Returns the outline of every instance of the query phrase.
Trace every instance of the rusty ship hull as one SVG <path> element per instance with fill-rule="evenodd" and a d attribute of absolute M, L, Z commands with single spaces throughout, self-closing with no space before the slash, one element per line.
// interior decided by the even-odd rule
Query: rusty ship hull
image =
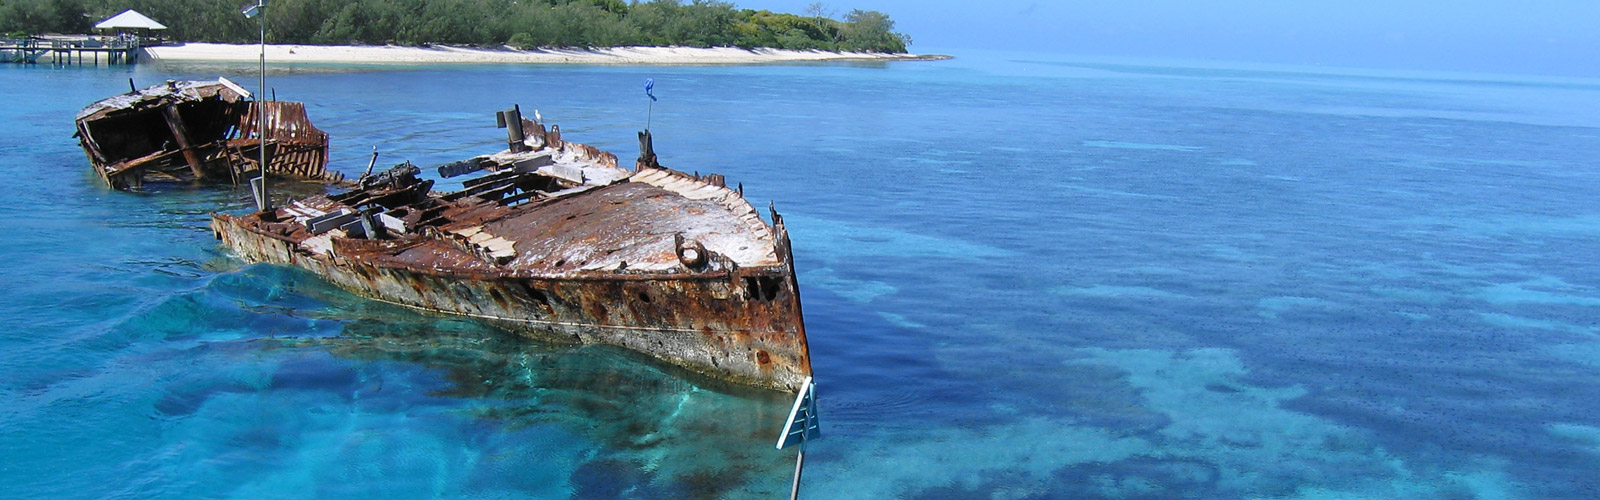
<path fill-rule="evenodd" d="M 432 312 L 476 317 L 542 340 L 616 345 L 722 380 L 780 390 L 795 391 L 811 371 L 798 289 L 786 228 L 775 210 L 768 225 L 737 190 L 728 188 L 720 176 L 698 176 L 660 167 L 646 146 L 635 172 L 617 168 L 615 157 L 581 144 L 561 141 L 559 130 L 513 117 L 511 150 L 440 168 L 442 172 L 487 170 L 492 174 L 468 181 L 460 192 L 438 193 L 405 166 L 362 181 L 360 188 L 337 195 L 308 197 L 272 211 L 240 215 L 214 214 L 211 226 L 216 236 L 244 260 L 304 268 L 357 295 Z"/>
<path fill-rule="evenodd" d="M 254 99 L 250 92 L 223 77 L 213 81 L 172 81 L 104 99 L 88 106 L 77 114 L 75 135 L 99 177 L 110 188 L 122 190 L 141 188 L 146 182 L 192 182 L 197 180 L 236 183 L 259 170 L 261 148 L 266 146 L 268 157 L 267 172 L 278 176 L 333 183 L 342 180 L 342 175 L 326 170 L 329 136 L 315 127 L 307 117 L 304 103 Z M 265 113 L 265 134 L 260 131 L 261 113 Z"/>

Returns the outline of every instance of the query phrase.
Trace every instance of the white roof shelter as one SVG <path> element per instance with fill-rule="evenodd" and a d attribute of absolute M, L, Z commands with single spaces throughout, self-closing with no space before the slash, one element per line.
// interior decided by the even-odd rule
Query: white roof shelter
<path fill-rule="evenodd" d="M 131 9 L 125 11 L 100 22 L 94 26 L 97 29 L 134 29 L 165 30 L 167 27 Z"/>

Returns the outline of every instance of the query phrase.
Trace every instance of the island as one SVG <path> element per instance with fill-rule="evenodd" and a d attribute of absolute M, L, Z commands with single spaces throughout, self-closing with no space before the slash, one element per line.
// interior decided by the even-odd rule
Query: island
<path fill-rule="evenodd" d="M 279 62 L 401 63 L 729 64 L 833 60 L 905 60 L 942 58 L 908 54 L 909 35 L 894 31 L 894 21 L 884 12 L 852 9 L 842 15 L 818 2 L 809 6 L 803 15 L 737 8 L 733 3 L 713 0 L 626 2 L 619 0 L 370 0 L 346 3 L 285 0 L 269 3 L 266 10 L 268 57 Z M 259 56 L 260 25 L 240 14 L 232 4 L 194 0 L 154 0 L 141 7 L 141 13 L 166 24 L 160 35 L 167 42 L 146 47 L 143 54 L 154 60 L 252 61 Z M 48 3 L 0 2 L 0 31 L 11 38 L 47 33 L 88 33 L 94 20 L 116 11 L 109 0 L 60 0 Z"/>

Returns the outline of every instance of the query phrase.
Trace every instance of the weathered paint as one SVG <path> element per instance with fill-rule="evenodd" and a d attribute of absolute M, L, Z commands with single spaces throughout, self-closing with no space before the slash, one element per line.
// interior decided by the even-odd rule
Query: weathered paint
<path fill-rule="evenodd" d="M 335 196 L 313 196 L 273 211 L 242 215 L 214 214 L 211 229 L 244 260 L 303 267 L 356 294 L 424 310 L 482 318 L 546 340 L 609 344 L 628 348 L 713 377 L 782 390 L 796 390 L 811 368 L 787 233 L 778 215 L 769 226 L 738 193 L 726 188 L 720 178 L 702 178 L 661 168 L 644 168 L 632 173 L 616 168 L 615 157 L 584 145 L 560 140 L 531 121 L 523 126 L 528 150 L 476 158 L 493 174 L 467 182 L 463 192 L 430 193 L 431 181 L 421 181 L 405 170 L 367 180 L 365 187 Z M 404 227 L 376 240 L 358 237 L 340 229 L 314 235 L 308 221 L 346 210 L 386 215 Z M 531 158 L 548 156 L 551 162 L 530 162 Z M 574 171 L 583 183 L 570 182 Z"/>
<path fill-rule="evenodd" d="M 342 181 L 342 174 L 327 172 L 328 136 L 309 122 L 303 103 L 276 101 L 251 101 L 248 92 L 224 78 L 213 81 L 173 81 L 102 100 L 83 109 L 76 118 L 77 138 L 96 171 L 108 186 L 117 189 L 137 188 L 147 180 L 188 181 L 205 178 L 224 179 L 237 183 L 247 173 L 258 169 L 260 145 L 256 115 L 264 109 L 267 119 L 268 174 L 331 182 Z"/>

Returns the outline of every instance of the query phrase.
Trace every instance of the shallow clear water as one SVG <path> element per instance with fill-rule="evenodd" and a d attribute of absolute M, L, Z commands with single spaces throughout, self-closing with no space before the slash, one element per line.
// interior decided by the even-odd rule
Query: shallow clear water
<path fill-rule="evenodd" d="M 741 67 L 450 67 L 385 69 L 314 66 L 276 69 L 270 82 L 280 98 L 307 101 L 314 121 L 334 137 L 333 169 L 357 175 L 375 144 L 385 165 L 407 160 L 427 167 L 504 147 L 492 113 L 516 102 L 561 125 L 566 136 L 631 157 L 646 110 L 641 81 L 657 80 L 653 128 L 664 165 L 726 175 L 756 201 L 774 200 L 793 230 L 826 438 L 807 450 L 806 498 L 1597 498 L 1600 487 L 1600 266 L 1593 257 L 1600 238 L 1600 81 L 1347 71 L 975 53 L 951 62 Z M 219 248 L 204 225 L 211 210 L 244 210 L 248 194 L 226 187 L 168 187 L 130 195 L 101 188 L 71 136 L 73 114 L 84 105 L 138 83 L 225 74 L 253 88 L 249 67 L 147 66 L 132 68 L 1 67 L 0 252 L 6 312 L 0 315 L 0 482 L 16 498 L 279 497 L 777 498 L 787 491 L 793 453 L 771 449 L 789 397 L 722 386 L 680 374 L 614 348 L 542 346 L 467 320 L 429 316 L 353 297 L 301 271 L 243 264 Z"/>

